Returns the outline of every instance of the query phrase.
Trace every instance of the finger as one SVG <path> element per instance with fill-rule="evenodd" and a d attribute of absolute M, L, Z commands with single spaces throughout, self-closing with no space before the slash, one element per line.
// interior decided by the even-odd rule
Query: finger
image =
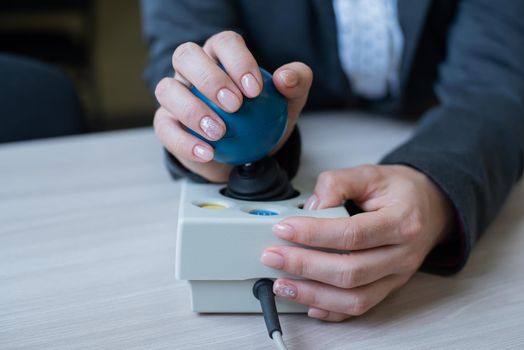
<path fill-rule="evenodd" d="M 312 70 L 306 65 L 300 62 L 293 62 L 282 66 L 275 71 L 273 75 L 273 81 L 277 89 L 288 101 L 288 121 L 285 133 L 280 144 L 275 149 L 279 149 L 288 138 L 295 126 L 299 116 L 307 100 L 313 77 Z"/>
<path fill-rule="evenodd" d="M 262 89 L 263 81 L 257 62 L 247 47 L 244 40 L 240 35 L 232 31 L 224 31 L 213 36 L 206 42 L 203 48 L 207 54 L 221 63 L 224 67 L 227 73 L 247 97 L 253 98 L 259 95 Z"/>
<path fill-rule="evenodd" d="M 373 194 L 380 185 L 381 175 L 377 166 L 369 165 L 364 165 L 353 168 L 342 169 L 323 172 L 318 176 L 313 195 L 308 199 L 304 205 L 304 209 L 309 210 L 338 206 L 348 199 L 353 199 L 356 203 L 367 201 L 371 198 Z M 368 204 L 361 207 L 366 211 L 379 209 L 378 207 L 374 207 Z"/>
<path fill-rule="evenodd" d="M 351 317 L 351 316 L 342 313 L 334 312 L 316 308 L 311 306 L 308 310 L 308 316 L 312 318 L 314 318 L 325 321 L 332 322 L 340 322 L 345 320 Z"/>
<path fill-rule="evenodd" d="M 197 88 L 205 96 L 224 110 L 231 113 L 237 111 L 240 107 L 242 103 L 242 94 L 230 77 L 218 66 L 214 60 L 205 53 L 201 47 L 194 43 L 189 42 L 178 46 L 173 55 L 172 63 L 175 71 Z"/>
<path fill-rule="evenodd" d="M 347 218 L 325 218 L 303 217 L 290 217 L 283 220 L 273 226 L 273 233 L 282 239 L 301 244 L 314 247 L 329 248 L 341 250 L 358 250 L 402 243 L 402 238 L 399 230 L 400 226 L 399 223 L 400 218 L 393 208 L 386 208 L 371 212 L 366 212 Z"/>
<path fill-rule="evenodd" d="M 312 70 L 305 64 L 300 62 L 292 62 L 278 68 L 273 75 L 273 81 L 276 87 L 279 91 L 288 101 L 288 113 L 290 118 L 296 120 L 306 102 L 313 78 Z"/>
<path fill-rule="evenodd" d="M 191 88 L 191 83 L 180 74 L 181 73 L 175 72 L 174 79 L 178 81 L 187 88 Z"/>
<path fill-rule="evenodd" d="M 188 134 L 170 115 L 165 108 L 160 107 L 155 114 L 154 123 L 154 128 L 158 137 L 167 150 L 178 158 L 178 157 L 197 162 L 208 162 L 212 160 L 214 155 L 213 148 L 208 144 L 192 135 Z"/>
<path fill-rule="evenodd" d="M 278 246 L 268 248 L 262 253 L 261 262 L 265 265 L 301 277 L 318 281 L 342 288 L 352 288 L 370 283 L 392 274 L 403 272 L 412 265 L 402 263 L 404 249 L 399 246 L 391 246 L 353 252 L 348 254 L 340 254 L 289 246 Z"/>
<path fill-rule="evenodd" d="M 393 291 L 405 283 L 411 275 L 392 275 L 371 284 L 351 289 L 344 289 L 313 281 L 303 280 L 279 279 L 275 281 L 273 288 L 274 293 L 278 296 L 287 299 L 319 309 L 354 316 L 361 315 L 377 304 Z M 284 291 L 294 289 L 295 293 L 286 293 Z"/>
<path fill-rule="evenodd" d="M 220 139 L 225 133 L 226 127 L 224 122 L 204 103 L 194 95 L 183 85 L 178 81 L 172 78 L 165 78 L 159 82 L 155 91 L 156 97 L 161 106 L 167 110 L 173 118 L 179 121 L 186 126 L 208 139 L 214 141 Z"/>

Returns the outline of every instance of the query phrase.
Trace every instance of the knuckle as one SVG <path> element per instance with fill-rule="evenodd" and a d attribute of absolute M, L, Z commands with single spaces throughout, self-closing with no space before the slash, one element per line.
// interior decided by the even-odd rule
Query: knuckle
<path fill-rule="evenodd" d="M 309 245 L 310 245 L 314 244 L 316 240 L 315 239 L 314 237 L 316 232 L 319 232 L 319 228 L 317 223 L 314 221 L 305 225 L 305 229 L 302 231 L 303 233 L 301 238 L 302 244 Z"/>
<path fill-rule="evenodd" d="M 356 169 L 359 171 L 362 178 L 373 179 L 375 179 L 378 175 L 378 170 L 376 165 L 369 164 L 365 164 L 360 166 Z"/>
<path fill-rule="evenodd" d="M 180 116 L 186 126 L 191 126 L 192 123 L 195 119 L 200 113 L 199 108 L 195 104 L 188 100 L 185 100 L 180 107 Z"/>
<path fill-rule="evenodd" d="M 319 174 L 318 181 L 323 187 L 329 190 L 332 190 L 336 188 L 337 184 L 336 175 L 335 177 L 335 172 L 331 171 L 324 171 Z"/>
<path fill-rule="evenodd" d="M 155 88 L 155 95 L 157 98 L 158 99 L 160 95 L 162 95 L 164 91 L 170 87 L 171 85 L 171 80 L 173 79 L 166 77 L 165 77 L 159 81 Z"/>
<path fill-rule="evenodd" d="M 172 58 L 173 66 L 175 67 L 179 66 L 181 62 L 182 62 L 186 59 L 200 47 L 195 43 L 193 42 L 185 42 L 177 47 L 174 52 Z"/>
<path fill-rule="evenodd" d="M 169 139 L 169 126 L 168 126 L 166 121 L 161 120 L 157 115 L 154 120 L 154 126 L 155 132 L 157 136 L 162 142 L 164 144 L 166 144 Z"/>
<path fill-rule="evenodd" d="M 351 225 L 349 222 L 345 224 L 341 235 L 343 244 L 344 247 L 349 250 L 353 249 L 357 249 L 365 244 L 365 239 L 363 231 L 354 225 Z"/>
<path fill-rule="evenodd" d="M 226 31 L 223 31 L 219 33 L 212 37 L 212 40 L 215 45 L 223 45 L 232 42 L 244 41 L 241 35 L 233 31 L 229 30 Z"/>
<path fill-rule="evenodd" d="M 423 216 L 419 210 L 413 210 L 408 214 L 408 218 L 405 220 L 403 220 L 403 224 L 401 229 L 401 233 L 403 237 L 409 241 L 415 240 L 422 234 L 423 230 L 424 221 Z"/>
<path fill-rule="evenodd" d="M 365 276 L 365 268 L 361 266 L 345 266 L 338 275 L 339 277 L 338 286 L 342 288 L 349 289 L 357 286 L 364 280 Z"/>
<path fill-rule="evenodd" d="M 183 141 L 181 137 L 176 137 L 178 138 L 173 139 L 172 144 L 172 150 L 175 155 L 179 155 L 183 156 L 185 152 L 186 146 Z"/>
<path fill-rule="evenodd" d="M 198 82 L 195 82 L 195 85 L 198 85 L 200 90 L 201 89 L 205 91 L 210 91 L 217 90 L 221 87 L 226 85 L 225 81 L 221 77 L 220 75 L 214 75 L 211 71 L 206 69 L 202 69 L 198 74 Z"/>
<path fill-rule="evenodd" d="M 300 254 L 293 254 L 290 256 L 288 268 L 290 273 L 301 276 L 308 276 L 309 272 L 309 267 L 305 259 L 302 258 Z"/>
<path fill-rule="evenodd" d="M 319 306 L 323 303 L 321 303 L 321 298 L 318 292 L 313 292 L 308 295 L 305 295 L 303 299 L 304 302 L 309 305 L 315 306 Z"/>
<path fill-rule="evenodd" d="M 356 296 L 349 307 L 349 314 L 357 316 L 359 316 L 363 314 L 370 309 L 371 306 L 367 298 L 360 296 Z"/>

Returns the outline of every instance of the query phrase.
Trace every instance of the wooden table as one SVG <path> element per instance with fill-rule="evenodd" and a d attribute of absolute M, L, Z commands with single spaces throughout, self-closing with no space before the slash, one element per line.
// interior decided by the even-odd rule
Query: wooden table
<path fill-rule="evenodd" d="M 150 129 L 134 130 L 2 145 L 0 153 L 0 349 L 273 349 L 260 315 L 196 315 L 189 310 L 189 291 L 187 283 L 174 280 L 175 233 L 179 187 L 168 176 L 163 166 L 161 148 Z M 290 349 L 430 349 L 496 349 L 524 347 L 524 185 L 522 181 L 514 190 L 507 204 L 487 233 L 478 243 L 465 269 L 455 277 L 442 277 L 419 273 L 403 288 L 365 315 L 340 324 L 328 324 L 299 315 L 281 316 L 285 338 Z M 326 114 L 304 117 L 301 122 L 304 139 L 304 154 L 300 177 L 312 178 L 321 170 L 377 161 L 385 152 L 409 136 L 413 126 L 372 116 L 356 115 Z"/>

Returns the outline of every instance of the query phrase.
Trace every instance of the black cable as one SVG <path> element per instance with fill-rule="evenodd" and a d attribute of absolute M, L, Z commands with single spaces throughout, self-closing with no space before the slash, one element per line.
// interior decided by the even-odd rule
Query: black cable
<path fill-rule="evenodd" d="M 269 279 L 261 279 L 254 283 L 253 290 L 253 294 L 260 302 L 265 322 L 270 338 L 273 338 L 272 333 L 276 331 L 282 332 L 276 307 L 275 300 L 275 296 L 273 292 L 273 281 Z"/>
<path fill-rule="evenodd" d="M 261 279 L 256 281 L 253 287 L 253 294 L 260 302 L 269 337 L 274 340 L 281 349 L 285 349 L 285 345 L 281 337 L 282 331 L 275 302 L 275 296 L 273 292 L 273 281 L 269 279 Z"/>

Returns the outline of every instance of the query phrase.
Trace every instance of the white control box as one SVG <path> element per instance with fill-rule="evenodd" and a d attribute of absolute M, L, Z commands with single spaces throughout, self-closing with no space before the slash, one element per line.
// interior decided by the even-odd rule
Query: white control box
<path fill-rule="evenodd" d="M 345 217 L 349 216 L 344 207 L 340 207 L 311 211 L 303 210 L 302 206 L 309 196 L 311 189 L 306 193 L 304 188 L 294 187 L 300 192 L 299 196 L 288 200 L 273 202 L 256 202 L 231 199 L 221 194 L 224 185 L 194 183 L 188 180 L 184 180 L 181 193 L 177 231 L 176 266 L 176 278 L 190 282 L 192 297 L 192 308 L 193 312 L 212 313 L 252 313 L 261 312 L 259 302 L 252 293 L 253 284 L 260 278 L 269 278 L 274 279 L 284 276 L 294 277 L 265 266 L 259 260 L 265 248 L 275 245 L 294 245 L 275 236 L 272 232 L 272 225 L 289 216 L 311 216 L 325 218 Z M 277 298 L 277 305 L 279 312 L 307 312 L 307 306 Z"/>

